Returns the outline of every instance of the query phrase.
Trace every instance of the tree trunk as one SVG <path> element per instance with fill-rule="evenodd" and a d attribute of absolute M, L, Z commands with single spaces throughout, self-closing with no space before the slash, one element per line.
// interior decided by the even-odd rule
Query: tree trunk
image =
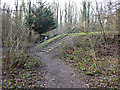
<path fill-rule="evenodd" d="M 29 31 L 30 29 L 29 36 L 29 42 L 31 42 L 31 38 L 32 34 L 31 26 L 30 26 L 29 27 Z M 31 9 L 31 0 L 29 0 L 29 17 L 30 19 Z M 30 24 L 30 23 L 29 21 L 29 26 Z"/>
<path fill-rule="evenodd" d="M 29 34 L 29 42 L 31 42 L 32 30 L 30 28 L 29 31 L 30 29 Z"/>
<path fill-rule="evenodd" d="M 120 7 L 117 11 L 117 15 L 116 24 L 116 30 L 118 31 L 117 40 L 118 52 L 118 78 L 119 76 L 120 77 Z M 118 82 L 119 84 L 120 82 L 120 78 L 119 78 Z"/>

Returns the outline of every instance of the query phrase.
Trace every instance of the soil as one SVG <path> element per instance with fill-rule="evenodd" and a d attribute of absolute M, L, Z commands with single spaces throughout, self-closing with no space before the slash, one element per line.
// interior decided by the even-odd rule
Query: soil
<path fill-rule="evenodd" d="M 83 75 L 79 75 L 73 68 L 68 65 L 62 60 L 61 61 L 58 57 L 57 59 L 57 50 L 55 50 L 53 51 L 48 53 L 46 52 L 36 52 L 34 53 L 42 58 L 40 59 L 42 62 L 46 64 L 46 71 L 44 84 L 45 88 L 87 88 L 87 86 L 85 84 L 84 77 Z"/>

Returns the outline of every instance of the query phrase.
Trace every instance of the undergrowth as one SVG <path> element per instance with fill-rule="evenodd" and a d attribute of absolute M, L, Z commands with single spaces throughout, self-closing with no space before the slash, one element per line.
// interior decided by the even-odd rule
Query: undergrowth
<path fill-rule="evenodd" d="M 117 59 L 116 48 L 114 40 L 113 40 L 109 38 L 107 44 L 108 44 L 106 48 L 104 43 L 102 37 L 101 39 L 101 35 L 93 35 L 91 36 L 86 36 L 82 37 L 78 36 L 73 38 L 64 44 L 60 51 L 59 56 L 63 59 L 69 64 L 77 68 L 78 72 L 79 72 L 88 77 L 87 84 L 88 82 L 89 87 L 97 87 L 112 88 L 116 88 L 120 87 L 120 84 L 118 83 L 117 66 L 116 68 L 117 63 Z M 95 53 L 95 57 L 94 58 L 93 52 Z M 93 40 L 91 41 L 91 43 L 89 39 Z M 93 44 L 94 47 L 92 47 Z M 91 44 L 92 41 L 92 45 Z"/>
<path fill-rule="evenodd" d="M 42 69 L 43 65 L 40 60 L 41 59 L 34 54 L 34 56 L 32 53 L 28 52 L 26 48 L 23 47 L 15 49 L 17 48 L 13 47 L 3 47 L 4 51 L 3 53 L 2 66 L 2 76 L 3 76 L 2 80 L 3 84 L 3 88 L 8 88 L 6 89 L 15 88 L 28 88 L 39 87 L 43 87 L 42 82 L 41 80 L 43 71 Z M 39 66 L 39 71 L 38 69 Z"/>

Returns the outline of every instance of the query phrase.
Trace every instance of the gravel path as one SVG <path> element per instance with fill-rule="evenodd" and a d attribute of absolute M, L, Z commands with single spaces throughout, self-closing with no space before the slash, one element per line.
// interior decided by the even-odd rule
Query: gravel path
<path fill-rule="evenodd" d="M 42 62 L 46 64 L 46 72 L 47 70 L 45 77 L 45 81 L 44 83 L 46 84 L 44 84 L 46 88 L 86 88 L 83 78 L 83 76 L 74 71 L 74 69 L 69 66 L 70 65 L 65 64 L 65 62 L 61 60 L 56 57 L 57 52 L 53 51 L 49 53 L 43 52 L 36 52 L 37 55 L 42 57 L 41 60 Z"/>

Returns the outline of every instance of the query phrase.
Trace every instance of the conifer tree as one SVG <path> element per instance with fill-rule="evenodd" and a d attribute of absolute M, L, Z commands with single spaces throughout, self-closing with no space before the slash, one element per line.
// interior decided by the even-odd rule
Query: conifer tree
<path fill-rule="evenodd" d="M 26 15 L 26 25 L 33 30 L 38 34 L 41 36 L 41 34 L 45 33 L 54 29 L 57 27 L 57 20 L 55 20 L 54 15 L 54 14 L 51 9 L 50 6 L 45 6 L 45 4 L 41 2 L 38 2 L 38 6 L 35 6 L 35 4 L 32 8 L 31 6 L 31 14 L 30 11 L 28 15 Z"/>

